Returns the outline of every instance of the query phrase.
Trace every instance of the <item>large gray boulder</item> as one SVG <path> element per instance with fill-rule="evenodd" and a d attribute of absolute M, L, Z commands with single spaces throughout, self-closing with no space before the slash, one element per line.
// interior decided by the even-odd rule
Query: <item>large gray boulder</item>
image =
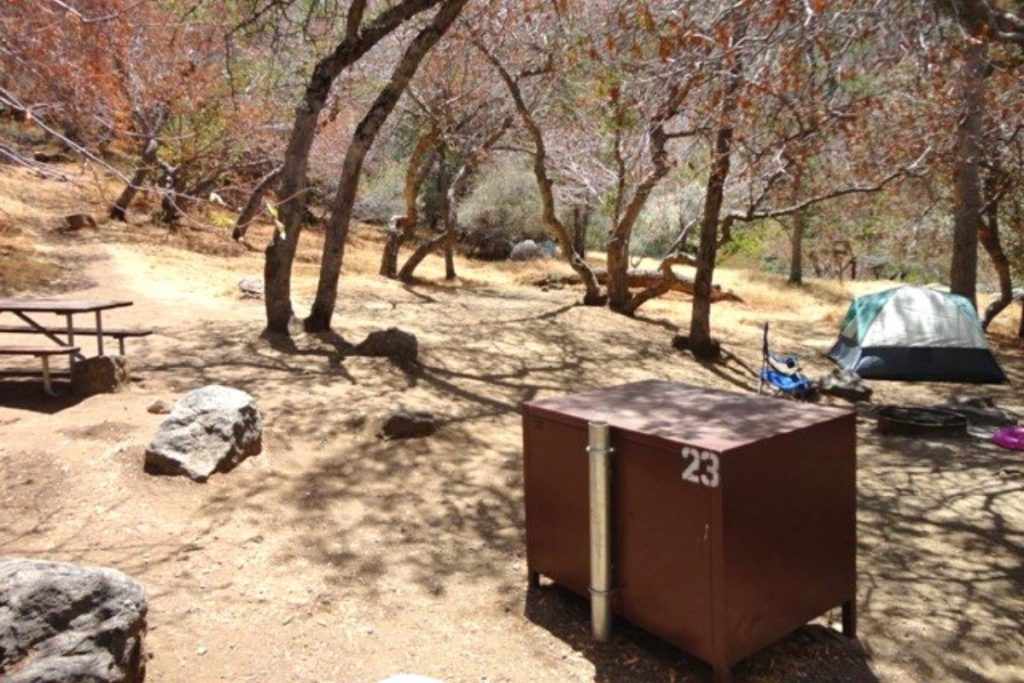
<path fill-rule="evenodd" d="M 142 586 L 118 570 L 25 559 L 0 559 L 0 679 L 6 683 L 139 683 L 144 680 L 146 657 L 144 643 L 148 605 Z"/>
<path fill-rule="evenodd" d="M 528 239 L 520 242 L 513 247 L 509 259 L 513 261 L 527 261 L 538 260 L 544 258 L 544 254 L 540 246 L 534 240 Z"/>
<path fill-rule="evenodd" d="M 210 385 L 191 392 L 178 401 L 145 451 L 145 468 L 148 473 L 183 475 L 201 483 L 216 471 L 227 472 L 248 456 L 260 454 L 262 447 L 262 419 L 253 397 L 243 391 L 219 385 Z"/>

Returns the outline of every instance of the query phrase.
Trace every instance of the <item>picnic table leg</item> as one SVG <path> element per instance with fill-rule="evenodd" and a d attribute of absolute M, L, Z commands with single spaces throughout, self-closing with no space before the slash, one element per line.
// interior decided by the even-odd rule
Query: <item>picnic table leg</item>
<path fill-rule="evenodd" d="M 71 314 L 65 314 L 67 336 L 68 340 L 67 342 L 68 346 L 74 346 L 74 339 L 73 318 Z M 75 363 L 75 356 L 72 354 L 69 358 L 69 363 Z"/>
<path fill-rule="evenodd" d="M 119 348 L 119 352 L 121 356 L 126 356 L 125 349 L 125 340 L 124 336 L 120 336 L 116 339 L 118 339 Z"/>
<path fill-rule="evenodd" d="M 44 391 L 52 397 L 58 396 L 52 387 L 49 363 L 49 358 L 46 354 L 40 357 L 42 362 L 43 374 Z"/>
<path fill-rule="evenodd" d="M 101 311 L 97 310 L 95 313 L 96 324 L 97 342 L 98 356 L 104 356 L 103 341 L 103 334 L 101 318 Z"/>

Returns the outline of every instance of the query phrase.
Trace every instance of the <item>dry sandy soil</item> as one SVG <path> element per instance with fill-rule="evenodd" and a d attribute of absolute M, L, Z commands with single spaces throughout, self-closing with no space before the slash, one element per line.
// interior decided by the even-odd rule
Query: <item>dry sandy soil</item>
<path fill-rule="evenodd" d="M 442 285 L 436 263 L 428 262 L 417 285 L 405 286 L 373 276 L 380 246 L 370 229 L 359 230 L 347 260 L 334 337 L 261 338 L 262 304 L 239 298 L 236 282 L 261 270 L 260 254 L 229 243 L 225 230 L 183 228 L 174 234 L 142 222 L 71 235 L 58 232 L 59 216 L 87 208 L 102 216 L 93 190 L 0 168 L 0 277 L 4 293 L 129 297 L 136 305 L 110 313 L 107 324 L 152 326 L 156 335 L 128 345 L 136 383 L 128 393 L 56 400 L 45 398 L 38 382 L 0 381 L 0 553 L 115 566 L 142 581 L 150 596 L 151 681 L 374 681 L 402 671 L 451 681 L 707 681 L 710 669 L 648 634 L 621 624 L 609 646 L 590 642 L 586 603 L 552 585 L 526 590 L 518 406 L 524 400 L 653 376 L 751 394 L 760 351 L 759 322 L 773 320 L 775 347 L 804 353 L 813 375 L 829 369 L 823 358 L 850 295 L 884 283 L 812 283 L 803 290 L 789 289 L 775 279 L 723 270 L 722 277 L 746 302 L 717 304 L 713 324 L 730 356 L 721 364 L 700 364 L 668 347 L 673 333 L 687 325 L 688 302 L 681 295 L 657 302 L 637 321 L 578 306 L 573 289 L 544 292 L 527 284 L 551 266 L 459 263 L 462 280 Z M 837 611 L 736 667 L 738 682 L 810 681 L 1024 681 L 1024 458 L 979 439 L 947 441 L 878 436 L 869 417 L 859 420 L 859 643 L 848 642 L 824 628 Z M 265 452 L 204 484 L 142 473 L 143 449 L 163 417 L 146 412 L 147 405 L 215 381 L 252 392 L 265 414 Z M 1024 347 L 1008 333 L 1017 313 L 1009 313 L 993 343 L 1014 384 L 1002 388 L 875 382 L 876 402 L 935 403 L 955 394 L 993 396 L 1002 407 L 1023 413 Z M 413 369 L 341 353 L 345 345 L 388 325 L 414 332 L 421 342 L 421 364 Z M 442 414 L 444 426 L 430 439 L 388 443 L 374 438 L 365 425 L 374 415 L 398 405 Z M 296 309 L 306 311 L 314 283 L 319 236 L 308 233 L 297 275 Z"/>

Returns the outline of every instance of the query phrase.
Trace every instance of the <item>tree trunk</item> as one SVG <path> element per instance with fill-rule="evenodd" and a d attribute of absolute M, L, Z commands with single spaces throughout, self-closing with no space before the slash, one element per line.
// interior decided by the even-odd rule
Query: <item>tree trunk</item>
<path fill-rule="evenodd" d="M 586 251 L 587 231 L 593 211 L 593 206 L 588 203 L 581 205 L 575 205 L 573 208 L 573 228 L 572 243 L 574 251 L 579 255 L 581 259 L 585 259 Z"/>
<path fill-rule="evenodd" d="M 802 248 L 806 227 L 806 217 L 805 212 L 801 211 L 794 214 L 790 239 L 791 239 L 791 258 L 788 282 L 792 284 L 799 285 L 803 283 L 802 279 L 803 269 L 803 252 Z"/>
<path fill-rule="evenodd" d="M 705 194 L 705 202 L 700 227 L 689 338 L 689 348 L 696 358 L 717 358 L 720 353 L 720 346 L 712 339 L 710 324 L 711 301 L 713 275 L 716 262 L 725 185 L 730 172 L 732 146 L 734 130 L 731 118 L 736 105 L 736 99 L 742 73 L 742 64 L 737 57 L 731 66 L 724 85 L 719 114 L 719 124 L 715 137 L 710 168 Z M 745 35 L 745 25 L 741 21 L 732 38 L 733 45 Z"/>
<path fill-rule="evenodd" d="M 580 254 L 574 251 L 572 240 L 567 229 L 558 217 L 552 188 L 553 182 L 548 175 L 546 166 L 547 152 L 542 131 L 526 103 L 517 79 L 512 76 L 500 61 L 480 44 L 475 44 L 495 69 L 505 84 L 533 144 L 533 169 L 542 207 L 541 218 L 544 225 L 556 238 L 562 251 L 567 257 L 570 265 L 580 277 L 585 287 L 584 305 L 603 305 L 607 299 L 602 293 L 593 271 Z"/>
<path fill-rule="evenodd" d="M 691 352 L 698 357 L 717 357 L 719 347 L 712 340 L 710 326 L 711 296 L 713 275 L 717 254 L 719 225 L 724 196 L 724 187 L 730 170 L 733 129 L 729 124 L 717 130 L 711 167 L 706 189 L 705 203 L 699 238 L 689 339 Z"/>
<path fill-rule="evenodd" d="M 445 243 L 445 279 L 449 281 L 457 278 L 454 262 L 454 248 L 458 233 L 454 230 L 448 233 Z"/>
<path fill-rule="evenodd" d="M 607 286 L 609 307 L 614 311 L 628 315 L 632 315 L 634 308 L 630 306 L 631 300 L 628 277 L 629 265 L 629 249 L 633 229 L 651 193 L 672 167 L 665 148 L 668 139 L 664 129 L 664 116 L 656 116 L 648 127 L 649 146 L 653 167 L 637 186 L 630 200 L 617 218 L 613 228 L 607 251 L 609 281 Z M 617 209 L 621 204 L 621 196 L 616 202 Z M 620 182 L 620 194 L 625 183 Z"/>
<path fill-rule="evenodd" d="M 607 268 L 608 275 L 607 282 L 608 304 L 610 309 L 617 312 L 624 312 L 630 297 L 628 276 L 629 266 L 629 240 L 613 233 L 606 246 Z"/>
<path fill-rule="evenodd" d="M 306 178 L 309 154 L 315 135 L 317 121 L 333 83 L 341 67 L 334 69 L 326 59 L 317 65 L 301 104 L 296 108 L 295 119 L 281 172 L 279 192 L 280 203 L 278 211 L 279 220 L 283 228 L 275 230 L 266 248 L 264 272 L 267 329 L 272 332 L 288 334 L 288 324 L 293 316 L 290 294 L 291 272 L 306 208 Z"/>
<path fill-rule="evenodd" d="M 246 232 L 259 210 L 260 205 L 267 190 L 280 176 L 284 166 L 278 166 L 258 181 L 237 220 L 231 237 L 238 242 L 244 240 Z"/>
<path fill-rule="evenodd" d="M 334 81 L 343 70 L 357 61 L 382 39 L 411 17 L 438 4 L 442 0 L 406 0 L 385 10 L 365 27 L 360 25 L 365 2 L 355 1 L 351 4 L 345 37 L 332 53 L 317 63 L 301 102 L 296 108 L 294 121 L 282 168 L 279 192 L 281 203 L 279 215 L 284 229 L 275 231 L 266 249 L 264 273 L 267 330 L 286 334 L 293 312 L 290 297 L 291 271 L 306 210 L 306 179 L 309 155 L 316 131 L 316 125 Z"/>
<path fill-rule="evenodd" d="M 957 139 L 954 168 L 955 206 L 950 277 L 950 288 L 952 292 L 963 296 L 977 307 L 976 292 L 978 238 L 982 222 L 982 195 L 980 173 L 982 157 L 982 128 L 985 105 L 985 73 L 987 66 L 987 47 L 985 41 L 968 39 L 961 71 L 961 110 L 957 128 Z"/>
<path fill-rule="evenodd" d="M 154 136 L 147 140 L 142 153 L 140 166 L 136 169 L 131 179 L 110 208 L 109 215 L 112 219 L 124 222 L 127 220 L 126 215 L 127 210 L 157 164 L 159 143 Z"/>
<path fill-rule="evenodd" d="M 984 217 L 979 226 L 979 240 L 990 258 L 999 280 L 1000 297 L 986 307 L 982 321 L 982 327 L 986 332 L 991 322 L 1013 301 L 1013 288 L 1010 263 L 1002 247 L 999 232 L 999 200 L 1000 190 L 997 175 L 993 172 L 986 177 L 985 185 L 987 200 L 984 209 Z"/>
<path fill-rule="evenodd" d="M 405 209 L 405 215 L 393 217 L 389 227 L 388 236 L 382 256 L 379 274 L 392 279 L 397 277 L 398 259 L 401 246 L 413 236 L 418 222 L 418 211 L 417 200 L 422 183 L 431 164 L 426 163 L 430 157 L 430 152 L 439 137 L 439 129 L 432 126 L 430 130 L 420 136 L 411 155 L 407 166 L 403 193 Z"/>
<path fill-rule="evenodd" d="M 345 156 L 338 190 L 331 207 L 331 214 L 326 227 L 326 235 L 316 296 L 305 324 L 306 331 L 326 331 L 330 329 L 353 206 L 364 160 L 377 135 L 417 70 L 423 58 L 453 23 L 468 0 L 445 0 L 432 21 L 417 34 L 405 51 L 395 68 L 388 83 L 381 91 L 357 127 Z"/>
<path fill-rule="evenodd" d="M 791 253 L 790 270 L 788 280 L 789 284 L 803 285 L 803 245 L 807 224 L 807 214 L 804 209 L 793 214 L 790 239 L 791 243 Z M 802 191 L 803 165 L 797 164 L 793 174 L 792 189 L 792 198 L 794 205 L 798 201 Z"/>

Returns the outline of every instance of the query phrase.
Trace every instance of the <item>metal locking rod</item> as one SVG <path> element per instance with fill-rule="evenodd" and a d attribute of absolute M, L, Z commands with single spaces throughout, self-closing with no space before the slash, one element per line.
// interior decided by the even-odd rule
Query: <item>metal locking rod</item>
<path fill-rule="evenodd" d="M 588 426 L 590 538 L 590 588 L 593 636 L 598 642 L 605 642 L 611 637 L 612 615 L 610 601 L 612 584 L 611 580 L 610 483 L 612 449 L 609 444 L 609 427 L 605 421 L 591 421 Z"/>

